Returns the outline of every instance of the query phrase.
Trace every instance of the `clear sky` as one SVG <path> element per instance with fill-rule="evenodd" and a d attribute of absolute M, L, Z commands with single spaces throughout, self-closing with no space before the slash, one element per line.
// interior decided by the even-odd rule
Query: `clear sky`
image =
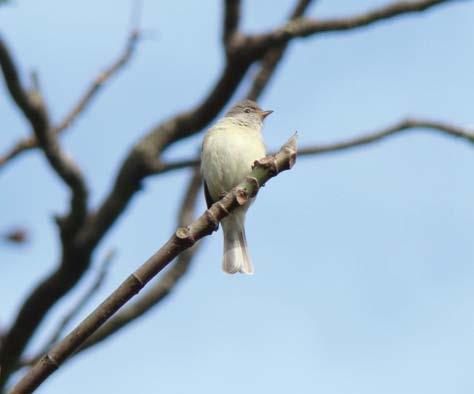
<path fill-rule="evenodd" d="M 472 393 L 474 389 L 474 244 L 473 239 L 474 217 L 474 148 L 461 141 L 420 129 L 375 145 L 351 151 L 299 160 L 293 171 L 280 175 L 264 189 L 248 215 L 247 237 L 257 273 L 252 277 L 224 275 L 220 269 L 222 248 L 220 232 L 207 239 L 190 271 L 170 298 L 147 316 L 98 347 L 74 359 L 42 385 L 39 394 L 112 392 L 119 393 L 284 393 L 367 394 Z M 298 129 L 301 145 L 335 141 L 380 128 L 410 114 L 474 127 L 474 2 L 462 1 L 353 32 L 323 35 L 294 42 L 261 103 L 264 108 L 276 110 L 265 125 L 265 138 L 270 148 L 277 147 Z M 141 43 L 132 64 L 102 91 L 92 107 L 66 134 L 61 142 L 86 173 L 95 206 L 110 188 L 111 179 L 129 147 L 155 123 L 199 101 L 224 64 L 220 39 L 221 1 L 178 2 L 145 0 L 143 26 L 149 38 Z M 15 0 L 13 5 L 0 7 L 0 31 L 14 52 L 24 78 L 37 69 L 45 97 L 55 120 L 61 119 L 93 77 L 122 50 L 128 27 L 131 0 L 36 1 Z M 6 326 L 28 292 L 58 261 L 58 238 L 52 216 L 66 209 L 67 193 L 38 151 L 24 155 L 0 173 L 0 229 L 22 224 L 32 231 L 32 243 L 24 249 L 0 247 L 0 326 Z M 81 318 L 163 243 L 174 230 L 177 207 L 189 172 L 183 171 L 149 180 L 95 254 L 97 264 L 111 246 L 119 250 L 104 288 L 85 310 Z M 293 1 L 244 1 L 243 30 L 262 31 L 283 22 Z M 14 106 L 0 83 L 1 152 L 30 131 Z M 320 0 L 310 10 L 311 17 L 347 16 L 387 2 L 377 1 Z M 30 347 L 33 352 L 95 274 L 92 270 L 71 295 L 55 308 Z M 166 155 L 173 158 L 186 157 L 197 152 L 201 135 L 174 146 Z"/>

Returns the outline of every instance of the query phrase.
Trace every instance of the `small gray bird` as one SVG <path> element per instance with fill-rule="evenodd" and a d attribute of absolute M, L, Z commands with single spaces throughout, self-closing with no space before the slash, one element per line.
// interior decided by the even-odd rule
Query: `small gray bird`
<path fill-rule="evenodd" d="M 245 100 L 238 103 L 233 107 L 212 127 L 207 132 L 203 140 L 201 159 L 201 170 L 204 181 L 204 191 L 208 207 L 221 198 L 226 193 L 239 184 L 250 173 L 254 161 L 262 158 L 267 154 L 261 133 L 263 120 L 274 111 L 262 111 L 254 101 Z M 251 275 L 254 271 L 247 247 L 244 226 L 246 212 L 250 204 L 240 207 L 221 221 L 224 235 L 224 250 L 222 266 L 223 271 L 230 274 L 238 272 Z"/>

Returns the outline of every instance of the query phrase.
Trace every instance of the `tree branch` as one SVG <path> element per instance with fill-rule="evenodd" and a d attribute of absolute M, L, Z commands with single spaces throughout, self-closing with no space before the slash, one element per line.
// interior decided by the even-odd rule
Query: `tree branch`
<path fill-rule="evenodd" d="M 53 305 L 72 289 L 89 267 L 92 249 L 77 241 L 76 231 L 81 227 L 86 216 L 87 192 L 79 172 L 70 159 L 61 152 L 57 140 L 57 134 L 61 132 L 78 116 L 83 112 L 104 83 L 122 68 L 129 60 L 133 54 L 138 38 L 138 29 L 142 3 L 136 0 L 132 12 L 131 23 L 132 27 L 125 50 L 120 56 L 91 86 L 73 109 L 59 125 L 53 130 L 46 121 L 43 128 L 39 133 L 34 127 L 36 139 L 32 138 L 20 144 L 7 157 L 7 161 L 19 154 L 23 150 L 38 144 L 42 147 L 55 170 L 60 170 L 60 175 L 68 181 L 73 193 L 71 208 L 69 215 L 65 219 L 57 218 L 61 229 L 62 251 L 61 260 L 57 269 L 41 282 L 26 299 L 6 336 L 0 349 L 0 363 L 2 370 L 0 377 L 0 392 L 17 364 L 23 350 L 44 317 Z M 4 44 L 0 53 L 2 64 L 6 64 L 6 80 L 16 91 L 21 90 L 18 75 Z M 25 99 L 20 102 L 24 106 Z"/>
<path fill-rule="evenodd" d="M 223 108 L 231 97 L 243 78 L 250 65 L 250 58 L 237 55 L 229 55 L 227 63 L 217 83 L 204 100 L 192 110 L 180 113 L 154 128 L 133 147 L 122 164 L 111 191 L 95 213 L 89 217 L 87 224 L 81 234 L 81 241 L 92 247 L 100 240 L 124 211 L 134 194 L 141 188 L 141 184 L 144 178 L 150 175 L 162 172 L 161 154 L 170 146 L 180 140 L 195 134 L 210 123 Z"/>
<path fill-rule="evenodd" d="M 73 265 L 87 255 L 88 251 L 81 251 L 76 248 L 73 238 L 78 229 L 83 223 L 86 216 L 87 202 L 87 190 L 81 172 L 69 156 L 62 151 L 55 135 L 51 130 L 45 107 L 37 92 L 28 93 L 21 85 L 17 69 L 4 41 L 0 38 L 0 66 L 3 72 L 8 91 L 16 104 L 28 120 L 35 134 L 39 144 L 52 168 L 69 188 L 71 193 L 70 211 L 64 216 L 57 219 L 61 230 L 61 235 L 63 259 L 59 269 L 36 288 L 21 308 L 11 328 L 6 334 L 0 350 L 0 363 L 2 370 L 0 377 L 0 390 L 10 375 L 32 333 L 44 316 L 49 307 L 64 294 L 70 282 L 76 283 L 80 276 L 77 267 Z"/>
<path fill-rule="evenodd" d="M 30 123 L 38 141 L 50 165 L 71 190 L 71 207 L 69 215 L 64 221 L 64 225 L 68 226 L 71 231 L 81 225 L 86 213 L 87 195 L 87 189 L 81 173 L 79 169 L 72 160 L 61 149 L 55 135 L 51 132 L 49 122 L 46 111 L 41 100 L 38 100 L 36 96 L 29 94 L 22 88 L 16 67 L 3 39 L 0 36 L 0 66 L 3 72 L 6 84 L 11 96 Z"/>
<path fill-rule="evenodd" d="M 450 124 L 436 121 L 417 119 L 406 119 L 378 131 L 339 142 L 328 144 L 323 144 L 315 146 L 304 147 L 299 150 L 299 156 L 315 155 L 317 154 L 330 153 L 362 146 L 378 142 L 386 138 L 402 132 L 417 129 L 427 129 L 439 132 L 446 135 L 464 140 L 467 142 L 474 144 L 474 130 L 471 130 Z"/>
<path fill-rule="evenodd" d="M 315 20 L 302 17 L 291 21 L 283 26 L 266 33 L 247 37 L 248 45 L 254 49 L 257 53 L 285 43 L 294 38 L 301 37 L 307 37 L 319 33 L 336 32 L 356 29 L 393 18 L 401 15 L 415 13 L 424 11 L 428 9 L 442 4 L 455 2 L 460 0 L 415 0 L 411 1 L 400 1 L 357 15 L 344 18 L 338 18 L 323 20 Z"/>
<path fill-rule="evenodd" d="M 107 82 L 128 64 L 135 52 L 136 47 L 140 37 L 138 26 L 134 24 L 127 39 L 125 47 L 123 51 L 115 61 L 98 75 L 77 101 L 72 108 L 58 125 L 52 128 L 52 133 L 56 134 L 60 134 L 70 127 L 75 120 L 83 113 Z M 26 151 L 33 149 L 39 146 L 38 139 L 31 137 L 19 141 L 6 153 L 0 157 L 0 170 L 7 163 Z"/>
<path fill-rule="evenodd" d="M 276 69 L 286 50 L 288 43 L 284 43 L 274 47 L 274 48 L 268 50 L 266 54 L 262 57 L 260 68 L 254 79 L 250 89 L 246 97 L 249 99 L 256 101 L 260 96 L 265 88 L 268 84 Z M 309 6 L 312 2 L 312 0 L 299 0 L 289 18 L 290 21 L 300 17 L 304 14 Z"/>
<path fill-rule="evenodd" d="M 63 254 L 59 268 L 54 272 L 36 288 L 24 304 L 9 333 L 8 341 L 15 344 L 7 350 L 5 345 L 0 351 L 0 363 L 18 356 L 29 338 L 51 306 L 75 285 L 89 265 L 92 251 L 126 208 L 131 199 L 140 188 L 144 178 L 152 174 L 167 171 L 166 164 L 161 161 L 161 154 L 173 143 L 198 132 L 210 123 L 224 107 L 232 96 L 252 64 L 262 58 L 269 48 L 283 44 L 292 38 L 320 32 L 352 29 L 395 16 L 386 14 L 386 16 L 372 16 L 365 21 L 360 16 L 343 19 L 336 19 L 325 21 L 313 21 L 303 18 L 288 23 L 286 27 L 256 36 L 246 36 L 237 32 L 229 42 L 226 48 L 226 65 L 214 87 L 198 105 L 189 111 L 184 112 L 159 125 L 152 130 L 132 148 L 115 179 L 112 189 L 97 211 L 89 215 L 84 225 L 68 247 L 63 249 Z M 421 1 L 411 2 L 416 4 L 427 3 L 427 8 L 450 0 L 433 2 Z M 0 387 L 4 382 L 5 372 L 0 378 Z M 180 168 L 180 163 L 174 161 L 173 168 Z M 400 11 L 400 14 L 417 11 L 413 10 Z M 407 2 L 397 2 L 404 8 Z M 308 34 L 308 26 L 314 30 Z M 350 20 L 356 20 L 351 25 Z M 196 161 L 192 160 L 186 164 Z"/>
<path fill-rule="evenodd" d="M 238 28 L 240 17 L 241 0 L 224 0 L 224 13 L 223 36 L 223 43 L 226 47 L 234 34 L 238 31 Z"/>
<path fill-rule="evenodd" d="M 179 228 L 162 248 L 132 274 L 103 302 L 81 323 L 46 355 L 15 385 L 10 394 L 22 394 L 32 392 L 56 370 L 62 365 L 64 361 L 78 349 L 90 336 L 128 301 L 142 289 L 147 283 L 170 263 L 179 254 L 196 243 L 200 239 L 210 234 L 217 229 L 219 221 L 231 213 L 234 209 L 247 203 L 269 179 L 286 170 L 290 169 L 296 160 L 296 134 L 286 143 L 276 155 L 267 157 L 255 162 L 255 167 L 246 179 L 219 201 L 214 204 L 197 219 L 188 226 Z"/>
<path fill-rule="evenodd" d="M 474 130 L 440 121 L 427 120 L 418 118 L 408 118 L 386 127 L 380 130 L 340 141 L 332 143 L 301 147 L 298 152 L 299 157 L 324 154 L 355 148 L 378 142 L 396 134 L 407 131 L 421 129 L 425 129 L 435 131 L 448 136 L 461 139 L 469 143 L 474 144 Z M 189 159 L 171 161 L 167 163 L 163 163 L 159 173 L 191 167 L 195 167 L 200 165 L 200 159 L 196 157 Z"/>
<path fill-rule="evenodd" d="M 37 355 L 28 360 L 21 361 L 21 366 L 34 365 L 40 358 L 44 354 L 56 343 L 57 343 L 67 326 L 79 313 L 92 298 L 102 286 L 105 280 L 111 263 L 115 255 L 115 250 L 112 249 L 107 253 L 100 266 L 99 271 L 95 279 L 91 285 L 67 314 L 63 317 L 51 336 L 42 349 Z"/>
<path fill-rule="evenodd" d="M 80 348 L 76 354 L 93 346 L 108 338 L 150 310 L 157 305 L 169 295 L 183 276 L 187 273 L 191 262 L 202 243 L 198 243 L 182 252 L 178 257 L 175 263 L 154 285 L 135 302 L 127 306 L 116 314 L 93 334 Z M 184 197 L 178 219 L 178 227 L 183 227 L 192 222 L 199 191 L 201 189 L 202 181 L 200 169 L 196 167 L 191 178 L 189 185 Z"/>

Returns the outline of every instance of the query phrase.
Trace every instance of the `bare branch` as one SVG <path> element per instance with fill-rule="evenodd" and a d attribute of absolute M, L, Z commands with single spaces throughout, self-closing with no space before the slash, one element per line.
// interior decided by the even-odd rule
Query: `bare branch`
<path fill-rule="evenodd" d="M 79 313 L 92 298 L 102 286 L 106 278 L 111 263 L 114 258 L 116 253 L 114 249 L 111 249 L 106 255 L 100 265 L 97 276 L 91 285 L 73 307 L 62 319 L 56 329 L 55 329 L 43 348 L 38 354 L 38 355 L 22 362 L 22 366 L 35 364 L 43 354 L 45 354 L 59 339 L 67 326 Z"/>
<path fill-rule="evenodd" d="M 73 123 L 87 108 L 103 87 L 129 63 L 135 53 L 136 48 L 140 37 L 139 24 L 140 16 L 142 9 L 142 2 L 137 0 L 134 4 L 131 20 L 132 27 L 127 39 L 125 47 L 118 57 L 94 79 L 90 85 L 84 92 L 63 119 L 54 127 L 52 127 L 52 133 L 56 134 L 60 134 L 70 127 Z M 26 151 L 38 147 L 38 139 L 31 137 L 19 141 L 6 153 L 0 157 L 0 169 L 7 163 Z"/>
<path fill-rule="evenodd" d="M 187 272 L 191 262 L 202 243 L 198 243 L 182 252 L 178 257 L 175 264 L 154 284 L 150 288 L 147 292 L 140 297 L 137 301 L 127 306 L 116 314 L 92 335 L 75 354 L 99 343 L 108 338 L 150 310 L 157 305 L 170 294 L 180 280 Z M 192 222 L 198 194 L 202 184 L 202 180 L 199 168 L 195 168 L 187 190 L 183 200 L 178 219 L 178 227 L 183 227 Z"/>
<path fill-rule="evenodd" d="M 408 118 L 380 130 L 337 142 L 304 147 L 300 148 L 298 154 L 301 157 L 335 152 L 358 147 L 378 142 L 396 134 L 410 130 L 415 131 L 421 129 L 425 129 L 435 131 L 448 136 L 458 138 L 474 144 L 474 130 L 440 121 L 426 120 L 418 118 Z M 165 172 L 190 167 L 195 167 L 200 165 L 200 161 L 199 157 L 189 159 L 173 161 L 167 163 L 163 163 L 161 168 L 157 173 Z"/>
<path fill-rule="evenodd" d="M 266 54 L 263 57 L 261 61 L 260 69 L 254 79 L 251 88 L 247 94 L 247 98 L 256 101 L 260 96 L 270 80 L 286 50 L 288 43 L 284 43 L 268 50 Z M 299 0 L 289 19 L 293 20 L 302 16 L 312 2 L 312 0 Z"/>
<path fill-rule="evenodd" d="M 72 193 L 71 204 L 71 209 L 68 217 L 65 219 L 64 224 L 72 228 L 81 224 L 86 215 L 87 190 L 79 168 L 74 163 L 61 149 L 55 135 L 51 132 L 46 111 L 41 101 L 35 96 L 29 95 L 21 85 L 17 70 L 12 58 L 3 40 L 0 37 L 0 63 L 8 90 L 17 105 L 22 111 L 30 123 L 41 147 L 47 159 L 54 170 L 69 187 Z"/>
<path fill-rule="evenodd" d="M 384 21 L 402 15 L 415 13 L 424 11 L 430 8 L 447 3 L 453 3 L 460 0 L 415 0 L 411 1 L 398 1 L 388 5 L 357 15 L 344 18 L 337 18 L 325 20 L 315 20 L 302 17 L 289 22 L 283 26 L 266 33 L 247 37 L 249 45 L 257 52 L 265 51 L 266 49 L 280 45 L 294 38 L 301 37 L 307 37 L 318 33 L 335 32 L 355 29 L 367 26 L 377 22 Z"/>
<path fill-rule="evenodd" d="M 90 256 L 98 243 L 125 209 L 134 194 L 140 189 L 142 180 L 147 176 L 153 174 L 161 166 L 160 155 L 168 147 L 175 142 L 199 131 L 211 121 L 226 104 L 243 78 L 253 59 L 246 54 L 243 47 L 239 46 L 239 41 L 234 40 L 227 48 L 226 65 L 220 77 L 205 99 L 191 111 L 183 112 L 154 128 L 134 146 L 122 165 L 111 191 L 97 211 L 89 216 L 79 232 L 64 248 L 58 268 L 39 284 L 27 298 L 12 325 L 0 353 L 0 362 L 3 371 L 0 377 L 0 388 L 4 386 L 28 341 L 50 308 L 76 284 L 90 265 Z"/>
<path fill-rule="evenodd" d="M 32 138 L 19 143 L 7 157 L 3 164 L 25 150 L 39 143 L 55 169 L 67 182 L 73 191 L 72 206 L 69 214 L 65 219 L 59 218 L 57 223 L 61 226 L 62 254 L 58 268 L 39 284 L 26 299 L 6 336 L 0 351 L 0 362 L 2 369 L 0 376 L 0 391 L 13 371 L 24 348 L 49 309 L 75 285 L 86 271 L 90 264 L 90 258 L 93 249 L 77 240 L 76 233 L 77 229 L 82 226 L 86 213 L 87 191 L 78 171 L 68 157 L 61 152 L 56 139 L 58 133 L 65 130 L 68 125 L 80 114 L 84 111 L 90 102 L 107 80 L 117 73 L 130 59 L 133 54 L 138 37 L 138 28 L 142 2 L 138 0 L 134 3 L 131 23 L 132 27 L 125 50 L 120 56 L 91 86 L 77 104 L 61 123 L 54 130 L 47 122 L 39 133 L 35 130 L 36 139 Z M 15 67 L 6 68 L 8 74 L 7 81 L 15 82 L 21 89 Z M 12 60 L 3 44 L 0 58 Z M 45 122 L 48 117 L 44 116 Z"/>
<path fill-rule="evenodd" d="M 33 148 L 38 147 L 37 140 L 32 138 L 28 138 L 20 141 L 15 144 L 9 151 L 0 157 L 0 170 L 4 168 L 4 165 L 12 160 L 18 156 L 25 151 Z"/>
<path fill-rule="evenodd" d="M 70 126 L 77 117 L 83 113 L 92 100 L 106 83 L 122 69 L 130 60 L 135 52 L 136 47 L 140 36 L 138 30 L 133 30 L 128 37 L 124 51 L 110 66 L 100 73 L 86 90 L 82 96 L 71 110 L 59 124 L 54 129 L 55 133 L 60 133 Z"/>
<path fill-rule="evenodd" d="M 303 156 L 328 153 L 344 150 L 366 145 L 380 141 L 386 138 L 402 132 L 414 129 L 428 129 L 442 133 L 452 137 L 460 138 L 470 143 L 474 143 L 474 130 L 468 130 L 461 127 L 446 123 L 434 121 L 418 119 L 406 119 L 379 131 L 367 134 L 340 142 L 301 148 L 298 155 Z"/>
<path fill-rule="evenodd" d="M 224 16 L 223 37 L 223 41 L 224 45 L 227 45 L 233 35 L 237 32 L 240 18 L 240 14 L 241 2 L 240 0 L 224 0 Z"/>
<path fill-rule="evenodd" d="M 200 239 L 209 235 L 218 228 L 218 222 L 238 207 L 246 204 L 268 180 L 283 171 L 290 169 L 296 160 L 297 141 L 295 135 L 286 143 L 276 155 L 267 157 L 255 162 L 254 168 L 248 177 L 235 188 L 219 201 L 215 203 L 196 220 L 186 227 L 180 227 L 158 252 L 157 252 L 131 275 L 79 325 L 47 354 L 15 385 L 9 394 L 20 394 L 32 392 L 56 370 L 103 324 L 177 256 L 182 252 L 192 246 Z"/>
<path fill-rule="evenodd" d="M 142 180 L 149 175 L 163 172 L 163 165 L 160 157 L 164 150 L 176 142 L 196 133 L 209 124 L 225 105 L 232 95 L 244 76 L 250 64 L 248 58 L 230 56 L 226 66 L 216 84 L 204 100 L 192 110 L 181 113 L 155 127 L 132 148 L 119 171 L 112 189 L 95 214 L 90 217 L 84 230 L 81 235 L 84 242 L 90 245 L 96 244 L 124 211 L 133 196 L 141 187 Z"/>
<path fill-rule="evenodd" d="M 71 192 L 70 208 L 68 214 L 57 219 L 60 226 L 64 261 L 73 264 L 87 255 L 87 251 L 77 251 L 72 238 L 85 219 L 87 206 L 87 189 L 80 170 L 71 159 L 61 150 L 55 134 L 51 130 L 45 107 L 38 92 L 28 92 L 22 87 L 16 67 L 4 41 L 0 38 L 0 65 L 11 97 L 28 120 L 34 132 L 39 144 L 52 168 L 69 188 Z M 75 267 L 72 271 L 67 271 L 66 264 L 61 264 L 58 272 L 52 275 L 35 289 L 32 296 L 23 305 L 15 321 L 10 329 L 6 334 L 0 352 L 0 364 L 2 368 L 2 374 L 0 374 L 0 388 L 4 385 L 31 335 L 51 305 L 59 298 L 51 297 L 53 293 L 63 295 L 71 279 L 77 283 L 79 270 Z M 66 271 L 69 277 L 65 281 Z M 55 285 L 50 287 L 45 285 Z"/>

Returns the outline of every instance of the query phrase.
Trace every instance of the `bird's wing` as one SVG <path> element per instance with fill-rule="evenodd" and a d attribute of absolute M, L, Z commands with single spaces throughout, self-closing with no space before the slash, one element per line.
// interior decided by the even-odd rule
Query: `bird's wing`
<path fill-rule="evenodd" d="M 205 180 L 203 181 L 204 189 L 205 199 L 207 204 L 207 208 L 211 208 L 210 207 L 214 202 L 209 192 L 209 190 L 206 182 Z"/>

